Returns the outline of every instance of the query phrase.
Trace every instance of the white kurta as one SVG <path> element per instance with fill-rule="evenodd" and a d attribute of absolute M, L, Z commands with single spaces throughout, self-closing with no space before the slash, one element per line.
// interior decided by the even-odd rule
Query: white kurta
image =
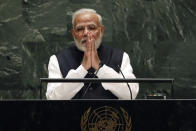
<path fill-rule="evenodd" d="M 46 95 L 47 99 L 55 100 L 69 100 L 73 98 L 81 89 L 84 85 L 84 83 L 49 83 L 48 82 Z M 105 90 L 109 90 L 111 92 L 117 97 L 120 99 L 131 99 L 129 88 L 128 89 L 127 83 L 102 83 L 102 85 Z M 49 74 L 49 78 L 63 78 L 63 77 L 60 70 L 57 58 L 54 54 L 50 58 L 48 68 Z M 104 64 L 99 70 L 97 74 L 98 79 L 99 78 L 123 78 L 122 74 L 117 72 L 113 69 Z M 131 66 L 129 57 L 127 53 L 124 53 L 122 62 L 121 67 L 120 67 L 126 79 L 127 78 L 136 78 L 133 72 L 132 66 Z M 87 71 L 81 64 L 76 70 L 72 69 L 70 70 L 65 78 L 84 78 L 88 72 Z M 139 91 L 139 84 L 137 83 L 129 83 L 132 93 L 132 98 L 135 99 Z"/>

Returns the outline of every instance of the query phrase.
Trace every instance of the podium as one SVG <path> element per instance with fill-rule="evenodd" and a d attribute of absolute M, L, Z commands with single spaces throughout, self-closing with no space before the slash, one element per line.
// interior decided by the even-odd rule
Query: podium
<path fill-rule="evenodd" d="M 170 84 L 171 94 L 171 98 L 174 98 L 174 79 L 172 78 L 144 78 L 128 79 L 123 79 L 119 78 L 113 79 L 115 78 L 111 79 L 107 79 L 91 78 L 83 78 L 79 79 L 75 78 L 68 78 L 70 79 L 66 78 L 67 79 L 62 78 L 58 79 L 59 78 L 40 78 L 40 84 L 41 82 L 40 91 L 40 99 L 42 99 L 42 83 L 48 82 L 55 83 L 59 83 L 57 82 L 64 83 L 68 83 L 72 82 L 72 83 L 76 82 L 74 83 L 80 82 L 91 83 L 89 82 L 94 83 L 99 82 L 116 83 L 123 83 L 121 82 L 128 83 L 168 83 Z M 151 99 L 156 98 L 156 97 L 150 97 L 153 98 Z M 159 99 L 160 98 L 162 97 L 157 97 Z"/>
<path fill-rule="evenodd" d="M 160 100 L 43 100 L 8 100 L 0 101 L 0 131 L 36 131 L 40 130 L 47 131 L 57 131 L 61 130 L 66 131 L 141 131 L 145 130 L 154 131 L 186 131 L 190 130 L 191 131 L 195 130 L 196 118 L 196 100 L 176 100 L 172 99 Z M 169 83 L 173 84 L 173 79 L 146 79 L 142 78 L 134 79 L 69 79 L 52 79 L 42 78 L 41 82 L 100 82 L 132 82 L 136 83 L 149 82 L 154 82 Z M 173 85 L 170 86 L 173 88 Z"/>
<path fill-rule="evenodd" d="M 185 100 L 43 100 L 8 100 L 0 101 L 0 131 L 24 131 L 36 131 L 40 130 L 49 131 L 56 131 L 60 130 L 67 131 L 83 131 L 98 130 L 102 131 L 106 130 L 123 131 L 138 131 L 149 130 L 153 131 L 158 130 L 158 131 L 173 130 L 194 130 L 196 120 L 196 101 L 192 100 L 189 101 Z M 69 79 L 51 79 L 43 78 L 39 80 L 43 83 L 44 82 L 98 82 L 139 82 L 137 83 L 147 82 L 151 83 L 154 82 L 169 83 L 173 84 L 173 79 L 147 79 L 143 78 L 133 79 Z M 42 92 L 42 88 L 40 88 L 40 95 Z M 39 98 L 42 98 L 41 94 Z"/>
<path fill-rule="evenodd" d="M 103 131 L 107 129 L 113 131 L 128 131 L 126 130 L 135 131 L 194 131 L 196 122 L 196 100 L 66 100 L 68 101 L 63 100 L 59 101 L 51 100 L 11 100 L 7 101 L 0 101 L 0 131 L 40 131 L 38 130 L 46 131 L 84 131 L 96 130 Z"/>

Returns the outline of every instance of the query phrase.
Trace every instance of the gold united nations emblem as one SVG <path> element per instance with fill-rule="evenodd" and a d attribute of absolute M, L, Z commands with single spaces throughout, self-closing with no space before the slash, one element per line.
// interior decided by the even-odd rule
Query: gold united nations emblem
<path fill-rule="evenodd" d="M 84 131 L 131 131 L 131 125 L 132 127 L 131 118 L 127 112 L 126 112 L 121 106 L 119 110 L 116 109 L 108 106 L 104 106 L 96 109 L 88 108 L 86 112 L 82 115 L 81 122 L 81 130 Z"/>

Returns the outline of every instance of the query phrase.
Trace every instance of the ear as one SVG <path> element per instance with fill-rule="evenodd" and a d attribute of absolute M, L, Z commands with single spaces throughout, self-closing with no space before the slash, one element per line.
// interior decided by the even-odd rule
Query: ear
<path fill-rule="evenodd" d="M 102 25 L 101 28 L 101 33 L 103 37 L 104 34 L 104 25 Z"/>
<path fill-rule="evenodd" d="M 75 33 L 73 28 L 72 31 L 72 36 L 75 37 Z"/>

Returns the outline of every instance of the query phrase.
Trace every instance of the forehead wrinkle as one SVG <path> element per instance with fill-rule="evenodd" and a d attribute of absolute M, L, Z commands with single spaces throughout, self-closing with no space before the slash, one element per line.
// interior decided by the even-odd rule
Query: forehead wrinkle
<path fill-rule="evenodd" d="M 89 22 L 86 22 L 88 23 L 84 22 L 80 23 L 76 25 L 76 27 L 80 26 L 84 26 L 88 25 L 86 26 L 91 25 L 95 25 L 96 26 L 95 22 L 91 22 L 93 21 Z"/>
<path fill-rule="evenodd" d="M 78 14 L 75 19 L 74 24 L 75 26 L 79 24 L 77 23 L 84 23 L 89 22 L 93 22 L 93 24 L 99 25 L 100 24 L 99 21 L 98 16 L 96 14 L 92 13 L 81 13 L 83 14 Z"/>

